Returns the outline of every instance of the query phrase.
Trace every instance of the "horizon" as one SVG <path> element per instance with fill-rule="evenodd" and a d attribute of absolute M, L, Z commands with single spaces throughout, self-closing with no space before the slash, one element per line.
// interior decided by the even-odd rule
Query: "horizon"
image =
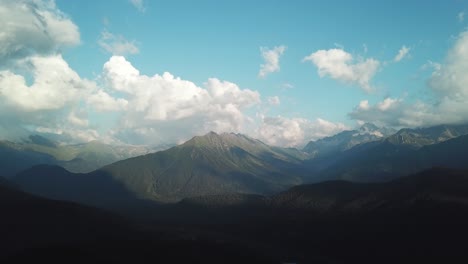
<path fill-rule="evenodd" d="M 189 1 L 162 2 L 142 0 L 97 1 L 82 1 L 0 0 L 0 24 L 4 30 L 0 38 L 0 140 L 28 133 L 48 135 L 63 142 L 73 143 L 97 140 L 102 142 L 147 145 L 180 143 L 193 137 L 213 131 L 217 133 L 241 133 L 271 145 L 286 147 L 301 147 L 311 141 L 356 128 L 365 123 L 397 129 L 468 123 L 468 93 L 466 71 L 468 67 L 468 31 L 465 15 L 468 5 L 467 1 L 431 1 L 422 6 L 419 1 L 377 2 L 373 1 L 359 2 L 297 1 L 292 4 L 275 1 L 267 3 L 201 1 L 196 4 Z"/>

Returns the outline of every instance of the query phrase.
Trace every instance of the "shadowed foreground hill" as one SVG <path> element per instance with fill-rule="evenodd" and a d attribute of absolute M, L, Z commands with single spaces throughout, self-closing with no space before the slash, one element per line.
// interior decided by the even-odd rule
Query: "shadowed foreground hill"
<path fill-rule="evenodd" d="M 468 232 L 468 171 L 435 168 L 386 183 L 355 183 L 336 181 L 294 187 L 287 191 L 270 197 L 242 194 L 213 195 L 188 198 L 176 204 L 153 207 L 138 218 L 144 226 L 144 232 L 130 233 L 123 231 L 109 232 L 114 235 L 125 235 L 126 239 L 117 238 L 100 240 L 91 244 L 84 243 L 46 248 L 46 256 L 56 256 L 58 252 L 65 257 L 79 256 L 87 260 L 109 260 L 102 256 L 112 257 L 111 261 L 120 259 L 124 263 L 147 261 L 192 262 L 210 257 L 208 263 L 222 262 L 241 263 L 264 263 L 265 259 L 257 256 L 265 256 L 282 263 L 423 263 L 431 262 L 446 263 L 465 263 L 468 258 L 468 246 L 465 242 Z M 44 252 L 36 248 L 21 255 L 34 260 Z M 7 210 L 7 214 L 15 215 L 9 223 L 20 217 L 28 224 L 36 215 L 16 215 Z M 48 211 L 35 204 L 35 213 L 44 212 L 45 223 L 48 215 L 55 215 L 53 210 Z M 75 215 L 72 219 L 56 217 L 66 225 L 86 216 Z M 100 230 L 102 222 L 92 223 L 88 230 Z M 61 213 L 68 215 L 67 210 L 60 209 Z M 5 197 L 2 201 L 11 201 Z"/>
<path fill-rule="evenodd" d="M 149 228 L 137 225 L 119 216 L 97 209 L 72 203 L 43 199 L 2 185 L 0 187 L 0 210 L 1 214 L 0 223 L 0 263 L 142 263 L 150 261 L 157 263 L 245 263 L 252 261 L 256 263 L 279 263 L 260 256 L 248 248 L 234 244 L 216 243 L 214 241 L 194 238 L 187 239 L 179 232 L 158 228 Z"/>
<path fill-rule="evenodd" d="M 468 259 L 468 245 L 464 242 L 468 236 L 468 172 L 439 168 L 435 168 L 387 183 L 353 183 L 341 181 L 334 181 L 294 187 L 287 191 L 269 198 L 254 196 L 230 195 L 221 198 L 214 196 L 191 198 L 186 199 L 174 207 L 158 214 L 158 223 L 178 223 L 186 228 L 190 226 L 203 232 L 217 232 L 219 236 L 243 241 L 247 244 L 254 245 L 288 262 L 301 263 L 411 263 L 443 262 L 448 263 L 465 263 Z"/>

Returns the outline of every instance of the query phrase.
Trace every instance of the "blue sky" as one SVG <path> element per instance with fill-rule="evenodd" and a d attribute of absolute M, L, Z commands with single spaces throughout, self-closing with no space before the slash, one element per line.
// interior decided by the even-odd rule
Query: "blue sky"
<path fill-rule="evenodd" d="M 468 2 L 464 0 L 442 1 L 239 1 L 153 1 L 147 0 L 83 1 L 0 0 L 0 25 L 6 34 L 0 35 L 0 59 L 0 106 L 2 113 L 3 127 L 18 126 L 39 132 L 61 135 L 71 141 L 101 140 L 114 143 L 151 144 L 178 142 L 209 131 L 245 133 L 271 144 L 285 146 L 300 146 L 309 141 L 355 127 L 364 122 L 372 122 L 382 126 L 413 127 L 468 122 L 468 81 L 464 74 L 468 68 L 468 40 L 465 14 L 468 10 Z"/>

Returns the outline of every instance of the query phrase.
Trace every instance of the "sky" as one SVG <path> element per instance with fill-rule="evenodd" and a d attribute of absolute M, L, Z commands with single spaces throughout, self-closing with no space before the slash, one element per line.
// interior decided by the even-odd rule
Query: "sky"
<path fill-rule="evenodd" d="M 308 142 L 371 122 L 377 125 L 398 128 L 468 123 L 468 16 L 468 0 L 395 1 L 265 0 L 254 1 L 176 0 L 98 0 L 0 0 L 0 138 L 9 139 L 26 131 L 54 136 L 67 143 L 84 142 L 98 140 L 109 143 L 155 145 L 181 142 L 209 131 L 243 133 L 273 145 L 288 147 L 301 147 Z"/>

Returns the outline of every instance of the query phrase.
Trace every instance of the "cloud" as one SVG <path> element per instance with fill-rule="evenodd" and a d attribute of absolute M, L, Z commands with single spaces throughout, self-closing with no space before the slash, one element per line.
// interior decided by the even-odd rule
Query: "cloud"
<path fill-rule="evenodd" d="M 269 49 L 265 47 L 260 47 L 261 54 L 264 60 L 264 64 L 260 64 L 260 70 L 258 74 L 259 77 L 264 78 L 269 74 L 274 72 L 278 72 L 280 71 L 280 67 L 279 62 L 280 58 L 285 51 L 286 50 L 286 46 L 281 45 L 283 46 L 277 46 L 272 49 Z"/>
<path fill-rule="evenodd" d="M 274 97 L 269 97 L 268 100 L 268 104 L 272 105 L 273 106 L 281 105 L 280 104 L 280 100 L 278 96 L 272 96 Z"/>
<path fill-rule="evenodd" d="M 457 14 L 457 18 L 460 23 L 464 21 L 465 16 L 465 12 L 460 12 Z"/>
<path fill-rule="evenodd" d="M 72 124 L 76 126 L 83 127 L 88 127 L 89 123 L 88 119 L 87 118 L 87 113 L 84 111 L 80 112 L 72 111 L 68 116 L 68 121 Z"/>
<path fill-rule="evenodd" d="M 332 135 L 347 129 L 347 127 L 340 123 L 335 123 L 318 118 L 313 121 L 302 118 L 287 118 L 279 116 L 277 117 L 266 117 L 262 118 L 262 122 L 256 132 L 256 136 L 268 144 L 285 147 L 302 147 L 310 141 Z"/>
<path fill-rule="evenodd" d="M 423 68 L 432 68 L 433 72 L 427 83 L 432 97 L 429 102 L 426 102 L 418 100 L 414 102 L 408 101 L 403 98 L 386 98 L 382 101 L 370 106 L 367 100 L 361 101 L 359 105 L 349 114 L 351 118 L 362 121 L 379 123 L 390 126 L 397 126 L 412 127 L 429 126 L 443 124 L 451 124 L 464 123 L 468 122 L 468 78 L 466 72 L 468 72 L 468 51 L 466 48 L 468 45 L 468 30 L 459 34 L 453 46 L 449 51 L 443 63 L 428 62 Z"/>
<path fill-rule="evenodd" d="M 3 0 L 0 9 L 0 28 L 2 29 L 0 35 L 0 61 L 4 62 L 13 59 L 18 59 L 37 54 L 45 55 L 53 53 L 62 47 L 73 46 L 80 43 L 80 34 L 77 26 L 63 13 L 57 9 L 54 1 L 29 0 Z"/>
<path fill-rule="evenodd" d="M 14 119 L 17 126 L 24 127 L 37 132 L 52 133 L 59 134 L 67 139 L 69 143 L 78 142 L 97 139 L 99 134 L 89 127 L 88 113 L 91 109 L 84 105 L 84 99 L 94 95 L 96 88 L 96 83 L 82 78 L 76 73 L 60 55 L 51 55 L 47 56 L 32 56 L 18 61 L 17 65 L 26 76 L 33 76 L 31 85 L 27 82 L 24 76 L 10 70 L 0 71 L 0 119 Z M 6 137 L 2 132 L 1 137 Z"/>
<path fill-rule="evenodd" d="M 0 71 L 0 101 L 19 111 L 29 112 L 47 110 L 56 110 L 62 108 L 81 97 L 82 93 L 87 93 L 93 87 L 93 83 L 89 81 L 81 79 L 76 72 L 71 69 L 65 60 L 64 61 L 61 55 L 54 55 L 50 56 L 35 56 L 29 57 L 18 62 L 19 66 L 25 68 L 31 68 L 31 73 L 34 78 L 34 82 L 29 86 L 24 77 L 9 70 Z"/>
<path fill-rule="evenodd" d="M 260 103 L 260 96 L 258 92 L 247 89 L 240 89 L 236 84 L 211 77 L 201 88 L 192 82 L 174 76 L 168 72 L 151 76 L 143 75 L 122 56 L 114 56 L 104 64 L 103 77 L 108 88 L 122 94 L 121 98 L 114 98 L 114 101 L 121 99 L 126 101 L 126 111 L 122 112 L 122 119 L 117 134 L 130 140 L 129 135 L 146 138 L 155 140 L 160 137 L 175 140 L 197 134 L 205 133 L 211 130 L 221 132 L 241 132 L 244 124 L 247 120 L 243 110 Z"/>
<path fill-rule="evenodd" d="M 445 61 L 436 68 L 428 82 L 430 88 L 440 96 L 443 97 L 447 97 L 453 99 L 464 100 L 468 99 L 468 74 L 466 74 L 468 71 L 468 49 L 466 48 L 468 45 L 468 31 L 460 33 L 453 47 L 449 51 Z"/>
<path fill-rule="evenodd" d="M 395 56 L 394 61 L 394 62 L 398 62 L 402 60 L 403 59 L 408 56 L 410 50 L 411 49 L 405 46 L 402 46 L 397 55 Z"/>
<path fill-rule="evenodd" d="M 370 82 L 379 68 L 380 62 L 372 58 L 366 59 L 359 58 L 355 60 L 352 55 L 341 49 L 330 49 L 328 50 L 319 50 L 304 58 L 303 61 L 311 61 L 318 69 L 318 73 L 320 77 L 328 76 L 333 79 L 338 80 L 344 83 L 358 85 L 364 90 L 368 92 L 372 90 Z"/>
<path fill-rule="evenodd" d="M 120 98 L 115 98 L 110 95 L 104 91 L 100 90 L 95 93 L 89 96 L 86 102 L 90 105 L 96 110 L 100 112 L 113 111 L 121 111 L 125 110 L 128 104 L 128 101 L 124 99 Z"/>
<path fill-rule="evenodd" d="M 97 43 L 106 51 L 114 55 L 118 55 L 137 54 L 139 53 L 139 49 L 136 45 L 135 41 L 129 41 L 120 35 L 115 35 L 105 30 L 101 34 L 100 38 Z"/>
<path fill-rule="evenodd" d="M 143 0 L 129 0 L 132 5 L 140 12 L 142 12 L 142 13 L 146 11 L 145 5 Z"/>

